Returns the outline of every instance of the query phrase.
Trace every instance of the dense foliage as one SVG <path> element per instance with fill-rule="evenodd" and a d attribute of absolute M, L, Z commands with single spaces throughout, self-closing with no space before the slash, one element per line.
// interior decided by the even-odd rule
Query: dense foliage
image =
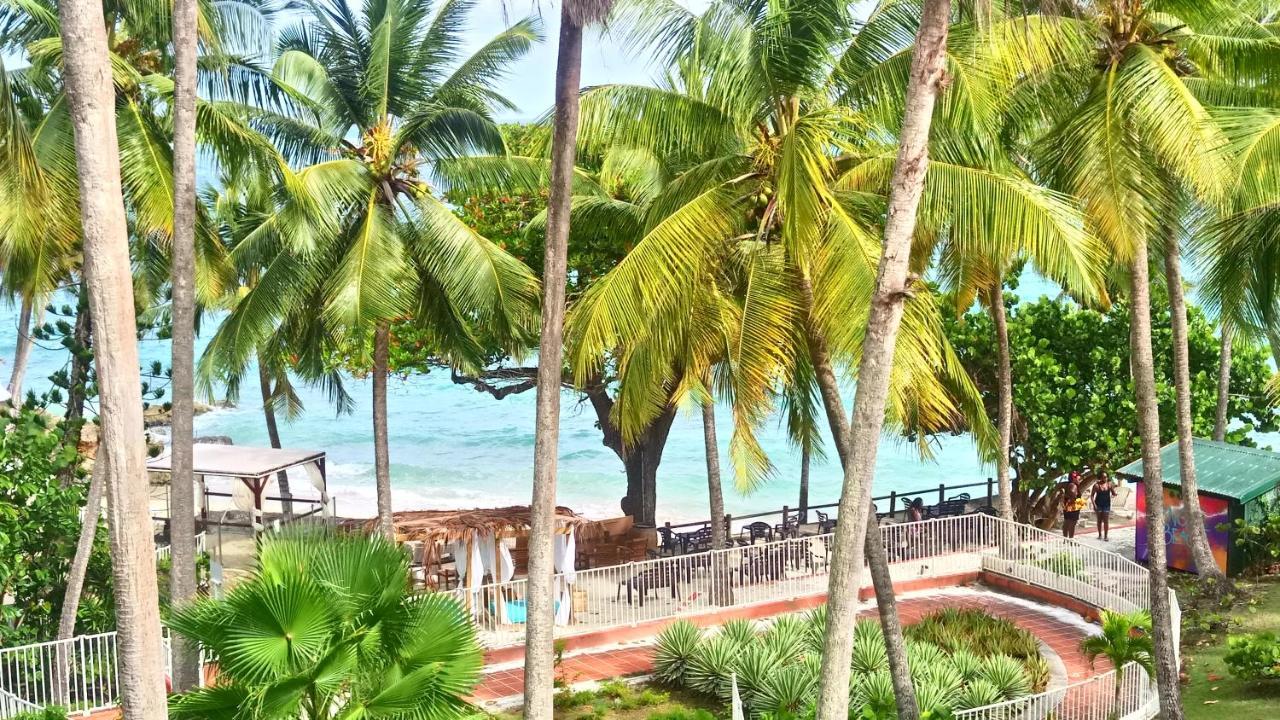
<path fill-rule="evenodd" d="M 171 700 L 170 716 L 177 719 L 242 718 L 260 720 L 324 720 L 355 717 L 444 718 L 465 716 L 470 708 L 465 699 L 478 680 L 483 657 L 469 616 L 455 600 L 445 595 L 410 593 L 409 556 L 397 545 L 380 536 L 347 535 L 303 528 L 270 537 L 259 546 L 257 571 L 220 600 L 204 599 L 175 613 L 171 628 L 198 642 L 219 666 L 219 684 L 194 690 Z"/>
<path fill-rule="evenodd" d="M 1280 642 L 1274 633 L 1265 632 L 1257 634 L 1233 637 L 1228 640 L 1229 651 L 1224 657 L 1225 662 L 1233 675 L 1245 680 L 1280 679 Z"/>
<path fill-rule="evenodd" d="M 13 599 L 0 605 L 0 646 L 10 646 L 52 639 L 56 633 L 65 585 L 81 526 L 80 517 L 87 489 L 75 469 L 81 459 L 72 448 L 63 446 L 60 433 L 46 414 L 24 408 L 2 420 L 3 430 L 0 434 L 0 594 Z M 110 567 L 105 527 L 101 527 L 91 560 L 79 609 L 77 630 L 83 634 L 111 629 L 113 614 Z M 58 479 L 70 471 L 71 481 L 65 484 Z"/>
<path fill-rule="evenodd" d="M 826 618 L 824 607 L 803 616 L 782 616 L 761 630 L 748 621 L 731 621 L 709 636 L 687 621 L 672 625 L 658 637 L 654 661 L 656 679 L 728 702 L 734 677 L 746 710 L 753 716 L 777 720 L 812 717 Z M 1040 655 L 1036 638 L 1012 624 L 977 611 L 943 610 L 906 629 L 909 661 L 922 717 L 945 717 L 954 712 L 1000 702 L 1043 690 L 1049 679 L 1049 668 Z M 857 625 L 854 642 L 850 716 L 873 720 L 889 720 L 897 715 L 884 638 L 878 623 L 864 620 Z"/>
<path fill-rule="evenodd" d="M 1255 508 L 1247 509 L 1248 517 L 1235 519 L 1232 529 L 1237 546 L 1243 550 L 1244 562 L 1247 571 L 1260 574 L 1275 569 L 1280 563 L 1280 500 L 1270 500 L 1260 497 Z"/>
<path fill-rule="evenodd" d="M 1068 300 L 1042 298 L 1035 302 L 1009 305 L 1009 330 L 1012 358 L 1014 420 L 1011 460 L 1022 490 L 1038 487 L 1070 470 L 1080 468 L 1115 469 L 1140 454 L 1135 405 L 1129 366 L 1129 308 L 1118 301 L 1106 312 L 1081 308 Z M 1280 415 L 1268 399 L 1268 384 L 1272 375 L 1264 349 L 1241 341 L 1233 354 L 1229 416 L 1232 422 L 1228 441 L 1249 444 L 1249 433 L 1275 431 Z M 1215 414 L 1218 350 L 1215 329 L 1200 310 L 1189 307 L 1189 337 L 1194 435 L 1210 436 Z M 996 417 L 996 347 L 991 319 L 985 311 L 975 310 L 947 323 L 947 334 L 982 393 L 991 418 Z M 1163 443 L 1174 438 L 1175 423 L 1171 333 L 1167 322 L 1154 322 L 1153 339 Z M 1167 306 L 1157 301 L 1152 317 L 1167 317 Z"/>

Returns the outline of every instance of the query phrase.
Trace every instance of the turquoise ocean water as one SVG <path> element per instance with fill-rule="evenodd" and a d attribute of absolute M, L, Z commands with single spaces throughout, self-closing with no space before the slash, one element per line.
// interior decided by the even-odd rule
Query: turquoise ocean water
<path fill-rule="evenodd" d="M 528 503 L 534 434 L 534 392 L 499 400 L 451 382 L 446 371 L 389 382 L 390 451 L 394 501 L 397 509 L 484 507 Z M 330 489 L 343 516 L 374 514 L 373 464 L 368 382 L 351 380 L 349 388 L 357 400 L 355 415 L 336 417 L 319 391 L 303 389 L 306 413 L 280 429 L 285 446 L 327 451 Z M 592 410 L 567 391 L 563 398 L 558 499 L 562 504 L 596 517 L 616 515 L 626 484 L 621 462 L 602 443 Z M 875 483 L 876 494 L 982 481 L 994 472 L 981 464 L 968 436 L 944 436 L 933 442 L 934 459 L 922 460 L 914 447 L 897 438 L 885 437 L 879 454 Z M 673 427 L 658 474 L 658 521 L 697 520 L 706 516 L 707 492 L 700 416 L 682 411 Z M 727 511 L 738 514 L 796 504 L 800 461 L 798 451 L 791 447 L 779 422 L 764 427 L 761 439 L 777 470 L 769 483 L 749 495 L 726 491 Z M 255 384 L 248 384 L 238 407 L 214 410 L 195 419 L 197 435 L 227 435 L 238 445 L 268 444 Z M 835 456 L 812 463 L 810 501 L 816 504 L 836 501 L 841 478 Z M 48 387 L 47 376 L 67 363 L 65 351 L 39 347 L 33 354 L 25 387 L 39 391 Z M 8 383 L 16 333 L 16 308 L 0 305 L 0 382 Z M 164 341 L 146 340 L 139 345 L 143 364 L 156 359 L 168 365 L 169 346 Z M 1026 298 L 1056 291 L 1044 282 L 1024 282 L 1021 292 Z M 727 409 L 718 414 L 721 445 L 728 441 L 732 426 Z M 198 354 L 213 331 L 207 327 L 196 345 Z"/>

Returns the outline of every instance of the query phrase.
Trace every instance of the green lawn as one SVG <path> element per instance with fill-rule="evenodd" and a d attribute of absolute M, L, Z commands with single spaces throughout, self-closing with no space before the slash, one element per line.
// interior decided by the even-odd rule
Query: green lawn
<path fill-rule="evenodd" d="M 1183 687 L 1183 700 L 1187 720 L 1272 720 L 1280 716 L 1280 681 L 1264 682 L 1243 682 L 1231 676 L 1223 660 L 1226 650 L 1226 635 L 1264 631 L 1280 631 L 1280 578 L 1273 577 L 1259 583 L 1244 586 L 1249 590 L 1249 602 L 1231 611 L 1231 626 L 1227 631 L 1207 632 L 1188 630 L 1184 633 L 1183 652 L 1184 664 L 1189 680 Z"/>

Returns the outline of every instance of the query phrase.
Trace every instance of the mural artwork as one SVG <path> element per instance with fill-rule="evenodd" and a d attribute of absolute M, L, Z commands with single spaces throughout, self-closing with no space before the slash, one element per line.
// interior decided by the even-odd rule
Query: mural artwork
<path fill-rule="evenodd" d="M 1169 568 L 1195 573 L 1195 566 L 1190 547 L 1190 543 L 1180 488 L 1165 486 L 1164 495 L 1165 537 Z M 1201 508 L 1205 515 L 1205 525 L 1209 542 L 1218 566 L 1225 572 L 1227 568 L 1227 557 L 1230 540 L 1228 530 L 1219 528 L 1229 523 L 1229 500 L 1222 498 L 1200 495 Z M 1137 499 L 1136 558 L 1139 562 L 1147 563 L 1148 557 L 1145 493 L 1139 488 Z"/>

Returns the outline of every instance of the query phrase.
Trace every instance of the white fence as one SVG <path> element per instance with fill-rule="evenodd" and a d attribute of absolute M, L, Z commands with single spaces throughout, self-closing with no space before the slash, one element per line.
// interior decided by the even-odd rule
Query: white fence
<path fill-rule="evenodd" d="M 171 556 L 171 545 L 165 545 L 156 547 L 156 558 L 158 561 L 163 560 L 169 560 Z M 196 551 L 197 555 L 206 552 L 206 533 L 202 532 L 195 535 Z"/>
<path fill-rule="evenodd" d="M 817 535 L 587 570 L 555 577 L 559 637 L 826 593 L 832 535 Z M 919 522 L 882 525 L 881 532 L 895 584 L 911 580 L 962 575 L 986 571 L 1045 588 L 1101 609 L 1123 612 L 1150 608 L 1149 576 L 1145 568 L 1122 556 L 1046 531 L 979 514 Z M 1118 695 L 1114 670 L 1079 683 L 994 706 L 958 713 L 957 720 L 1063 719 L 1072 720 L 1147 720 L 1157 713 L 1154 683 L 1136 666 L 1121 674 Z M 487 647 L 504 647 L 522 643 L 527 583 L 520 580 L 450 591 L 470 610 Z M 1176 641 L 1180 619 L 1176 598 L 1172 595 Z"/>
<path fill-rule="evenodd" d="M 826 592 L 832 534 L 794 538 L 704 553 L 681 555 L 556 576 L 558 637 L 770 602 L 819 596 Z M 1121 556 L 1041 530 L 978 514 L 881 527 L 881 532 L 895 582 L 988 572 L 1043 587 L 1103 609 L 1125 611 L 1150 607 L 1147 570 Z M 0 651 L 0 719 L 31 705 L 58 704 L 83 713 L 115 705 L 117 696 L 115 634 L 109 633 Z M 1155 686 L 1139 668 L 1122 673 L 1117 694 L 1115 670 L 1077 684 L 1001 704 L 958 713 L 957 720 L 1062 720 L 1148 720 L 1156 715 Z M 488 648 L 522 643 L 526 610 L 525 580 L 450 590 L 470 611 Z M 59 652 L 69 668 L 68 682 L 58 682 Z M 1172 597 L 1177 638 L 1178 605 Z"/>

